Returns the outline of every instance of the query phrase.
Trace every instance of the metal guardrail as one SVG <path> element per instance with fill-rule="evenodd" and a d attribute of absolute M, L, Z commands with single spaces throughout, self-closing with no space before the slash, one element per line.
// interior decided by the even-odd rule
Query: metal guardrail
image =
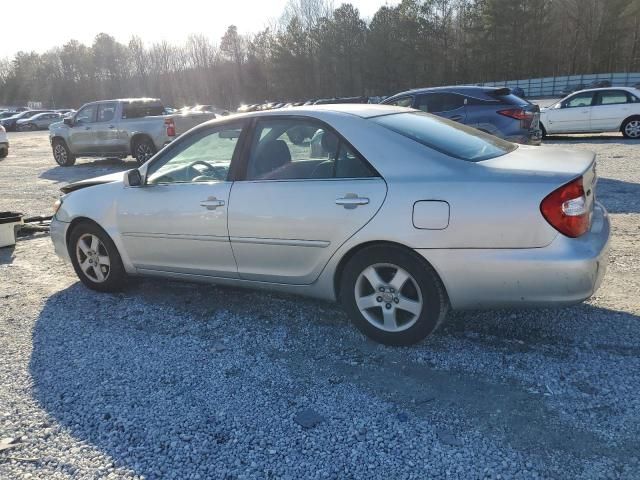
<path fill-rule="evenodd" d="M 526 97 L 556 97 L 561 96 L 562 92 L 565 88 L 579 85 L 587 85 L 593 82 L 606 80 L 610 82 L 612 86 L 631 86 L 640 83 L 640 73 L 625 72 L 623 73 L 589 74 L 538 78 L 515 80 L 501 81 L 480 83 L 479 85 L 486 86 L 492 86 L 514 88 L 518 87 L 523 89 Z"/>

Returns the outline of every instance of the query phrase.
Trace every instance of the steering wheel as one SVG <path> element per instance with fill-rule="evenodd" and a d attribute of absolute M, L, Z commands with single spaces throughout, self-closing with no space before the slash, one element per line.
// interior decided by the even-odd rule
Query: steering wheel
<path fill-rule="evenodd" d="M 201 160 L 197 160 L 188 165 L 187 170 L 187 174 L 192 178 L 188 179 L 193 182 L 212 181 L 222 181 L 226 180 L 228 171 L 228 166 L 224 166 L 218 165 L 219 166 L 212 165 L 205 161 Z M 203 173 L 193 167 L 198 164 L 203 165 L 206 169 Z"/>

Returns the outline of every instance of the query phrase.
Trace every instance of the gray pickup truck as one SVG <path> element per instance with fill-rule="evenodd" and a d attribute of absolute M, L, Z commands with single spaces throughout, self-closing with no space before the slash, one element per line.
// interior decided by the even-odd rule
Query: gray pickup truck
<path fill-rule="evenodd" d="M 164 115 L 165 107 L 158 99 L 139 98 L 99 101 L 86 104 L 72 117 L 65 118 L 63 122 L 54 123 L 48 128 L 54 158 L 60 166 L 72 166 L 78 157 L 114 157 L 125 158 L 131 154 L 141 166 L 160 149 L 178 136 L 196 125 L 216 117 L 214 113 L 192 113 Z"/>

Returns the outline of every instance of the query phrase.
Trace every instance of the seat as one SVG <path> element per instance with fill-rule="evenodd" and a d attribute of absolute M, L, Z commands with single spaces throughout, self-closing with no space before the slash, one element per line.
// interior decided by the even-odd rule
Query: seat
<path fill-rule="evenodd" d="M 287 164 L 291 163 L 291 154 L 289 148 L 284 140 L 271 140 L 259 147 L 254 158 L 253 167 L 253 173 L 252 177 L 257 179 L 274 178 L 273 173 Z"/>

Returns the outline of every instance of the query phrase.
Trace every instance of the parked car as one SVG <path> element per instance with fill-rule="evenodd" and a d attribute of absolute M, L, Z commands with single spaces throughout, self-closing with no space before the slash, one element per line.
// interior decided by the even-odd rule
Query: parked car
<path fill-rule="evenodd" d="M 5 128 L 1 125 L 0 126 L 0 158 L 4 158 L 7 157 L 9 150 L 9 143 Z"/>
<path fill-rule="evenodd" d="M 376 105 L 330 105 L 256 112 L 212 121 L 195 128 L 137 169 L 67 185 L 51 224 L 51 237 L 57 254 L 71 263 L 83 284 L 97 291 L 121 290 L 128 275 L 146 275 L 275 290 L 340 301 L 357 327 L 374 339 L 387 344 L 402 345 L 420 341 L 442 323 L 449 309 L 566 305 L 589 298 L 602 282 L 608 259 L 609 221 L 605 209 L 595 201 L 595 154 L 585 151 L 519 146 L 455 122 L 411 109 Z M 323 158 L 311 158 L 311 151 L 288 142 L 289 130 L 310 127 L 322 132 Z"/>
<path fill-rule="evenodd" d="M 11 117 L 15 116 L 18 113 L 14 111 L 4 111 L 0 113 L 0 120 Z"/>
<path fill-rule="evenodd" d="M 622 132 L 625 137 L 635 139 L 640 138 L 640 90 L 628 87 L 611 87 L 613 88 L 593 89 L 580 91 L 566 97 L 554 104 L 541 110 L 541 127 L 544 135 L 582 133 Z"/>
<path fill-rule="evenodd" d="M 29 118 L 21 119 L 16 122 L 16 130 L 21 131 L 46 130 L 52 124 L 60 121 L 64 116 L 60 113 L 50 112 L 36 114 Z"/>
<path fill-rule="evenodd" d="M 215 114 L 185 112 L 180 114 L 164 115 L 164 106 L 159 100 L 143 98 L 99 101 L 86 104 L 72 117 L 64 118 L 63 122 L 54 123 L 49 128 L 54 159 L 61 166 L 72 166 L 78 157 L 102 157 L 106 156 L 126 158 L 129 154 L 142 164 L 177 136 L 202 122 L 215 118 Z"/>
<path fill-rule="evenodd" d="M 228 110 L 216 107 L 213 105 L 197 105 L 191 109 L 191 112 L 198 113 L 213 113 L 217 115 L 225 116 L 230 114 Z"/>
<path fill-rule="evenodd" d="M 539 144 L 541 139 L 541 132 L 539 128 L 539 107 L 512 94 L 511 90 L 507 88 L 481 87 L 474 86 L 423 88 L 400 93 L 386 99 L 380 104 L 411 107 L 465 124 L 496 136 L 513 142 L 525 144 Z"/>
<path fill-rule="evenodd" d="M 17 113 L 12 116 L 0 120 L 0 122 L 7 131 L 15 131 L 19 120 L 29 119 L 34 116 L 40 113 L 51 113 L 51 110 L 30 110 Z"/>
<path fill-rule="evenodd" d="M 568 95 L 574 92 L 587 88 L 587 86 L 583 84 L 579 84 L 575 85 L 568 85 L 561 91 L 561 95 L 564 96 Z"/>
<path fill-rule="evenodd" d="M 66 116 L 70 114 L 75 114 L 76 112 L 76 110 L 72 109 L 58 109 L 54 111 L 61 114 L 64 116 Z"/>

